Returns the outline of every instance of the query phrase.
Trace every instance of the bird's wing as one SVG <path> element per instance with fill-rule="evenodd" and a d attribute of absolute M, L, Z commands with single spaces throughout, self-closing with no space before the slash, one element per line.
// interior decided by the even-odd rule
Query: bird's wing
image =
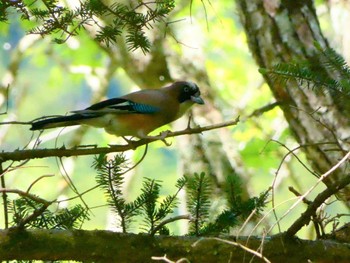
<path fill-rule="evenodd" d="M 101 115 L 109 113 L 127 114 L 127 113 L 150 114 L 159 112 L 159 107 L 141 103 L 137 103 L 133 101 L 127 99 L 121 98 L 114 98 L 112 99 L 106 100 L 92 105 L 84 110 L 72 111 L 73 113 L 87 115 Z"/>

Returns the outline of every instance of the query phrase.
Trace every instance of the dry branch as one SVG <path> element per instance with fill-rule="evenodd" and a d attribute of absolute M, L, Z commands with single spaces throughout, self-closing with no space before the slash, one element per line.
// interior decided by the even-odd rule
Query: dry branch
<path fill-rule="evenodd" d="M 314 201 L 309 204 L 307 209 L 306 210 L 289 228 L 285 234 L 287 238 L 288 237 L 294 236 L 303 226 L 308 224 L 310 221 L 312 216 L 316 214 L 316 210 L 330 197 L 335 194 L 336 194 L 342 189 L 348 185 L 350 184 L 350 175 L 347 175 L 339 181 L 339 183 L 333 187 L 329 187 L 325 190 L 319 194 L 317 196 L 314 200 Z"/>
<path fill-rule="evenodd" d="M 65 157 L 85 155 L 95 155 L 104 153 L 119 152 L 123 152 L 129 150 L 133 150 L 141 146 L 145 145 L 159 139 L 142 139 L 137 141 L 133 141 L 128 144 L 124 145 L 112 145 L 108 147 L 81 148 L 75 147 L 67 149 L 64 147 L 57 149 L 42 149 L 22 150 L 18 150 L 11 152 L 4 152 L 0 153 L 0 162 L 10 161 L 21 161 L 25 160 L 38 158 L 57 157 Z M 184 130 L 173 132 L 169 132 L 165 138 L 174 137 L 187 134 L 196 134 L 211 130 L 225 127 L 235 125 L 239 122 L 239 117 L 235 118 L 237 119 L 226 122 L 214 125 L 208 125 L 210 126 L 192 128 L 188 127 Z"/>

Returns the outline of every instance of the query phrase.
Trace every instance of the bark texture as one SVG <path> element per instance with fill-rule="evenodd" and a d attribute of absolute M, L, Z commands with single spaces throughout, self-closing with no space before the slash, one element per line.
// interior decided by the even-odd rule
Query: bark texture
<path fill-rule="evenodd" d="M 240 18 L 246 32 L 249 47 L 259 67 L 269 68 L 278 63 L 286 63 L 296 61 L 310 61 L 321 67 L 313 42 L 317 42 L 324 48 L 328 47 L 328 43 L 322 33 L 312 1 L 304 1 L 236 0 Z M 281 108 L 293 134 L 304 151 L 314 170 L 321 174 L 326 172 L 340 160 L 349 149 L 350 127 L 350 120 L 349 115 L 329 92 L 317 92 L 295 82 L 290 82 L 282 84 L 269 76 L 264 77 Z M 324 183 L 330 187 L 349 172 L 348 167 L 344 166 L 332 174 Z M 343 194 L 343 198 L 349 205 L 350 197 L 350 189 L 346 188 Z"/>
<path fill-rule="evenodd" d="M 88 262 L 155 262 L 151 257 L 162 257 L 166 255 L 168 259 L 175 261 L 185 257 L 190 262 L 239 262 L 248 261 L 254 258 L 254 262 L 265 262 L 260 258 L 236 245 L 225 243 L 214 238 L 180 237 L 172 237 L 160 236 L 152 237 L 148 235 L 123 234 L 106 231 L 60 230 L 23 230 L 12 229 L 8 230 L 0 230 L 0 260 L 42 260 L 46 261 L 57 260 L 72 260 Z M 340 243 L 330 240 L 309 241 L 305 240 L 283 240 L 280 235 L 275 237 L 255 238 L 239 238 L 238 243 L 255 251 L 264 243 L 263 256 L 271 262 L 292 262 L 347 262 L 350 257 L 349 244 Z"/>

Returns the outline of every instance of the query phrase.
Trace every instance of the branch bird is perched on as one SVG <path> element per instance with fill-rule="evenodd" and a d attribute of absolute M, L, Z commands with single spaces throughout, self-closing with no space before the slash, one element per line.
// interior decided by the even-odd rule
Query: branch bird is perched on
<path fill-rule="evenodd" d="M 200 96 L 200 91 L 197 85 L 193 82 L 179 81 L 168 86 L 158 89 L 151 89 L 134 92 L 121 97 L 109 99 L 95 104 L 83 110 L 73 111 L 71 115 L 54 117 L 48 117 L 40 120 L 36 120 L 32 122 L 31 130 L 39 130 L 85 124 L 94 127 L 103 128 L 109 133 L 118 136 L 131 136 L 141 138 L 152 138 L 165 139 L 157 136 L 147 136 L 150 132 L 181 117 L 194 103 L 200 104 L 204 104 L 203 100 Z"/>

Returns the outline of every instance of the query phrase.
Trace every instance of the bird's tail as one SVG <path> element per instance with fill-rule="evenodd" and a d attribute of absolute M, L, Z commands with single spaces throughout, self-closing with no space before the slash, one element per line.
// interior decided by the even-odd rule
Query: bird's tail
<path fill-rule="evenodd" d="M 32 122 L 30 130 L 40 130 L 53 128 L 71 126 L 82 124 L 84 120 L 93 118 L 96 116 L 85 116 L 81 114 L 72 114 L 74 115 L 62 116 L 54 117 L 50 117 L 40 120 L 34 121 Z"/>

